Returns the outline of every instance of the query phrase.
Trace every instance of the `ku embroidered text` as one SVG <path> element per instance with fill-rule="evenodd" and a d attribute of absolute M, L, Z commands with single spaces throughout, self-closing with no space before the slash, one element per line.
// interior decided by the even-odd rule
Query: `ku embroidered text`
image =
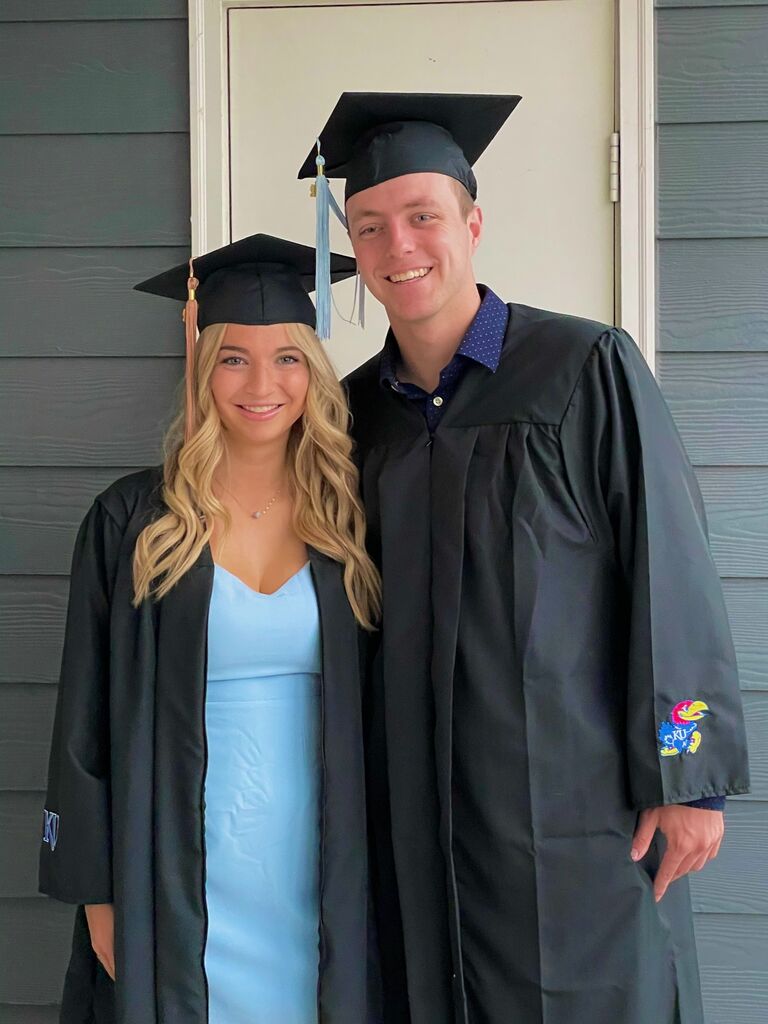
<path fill-rule="evenodd" d="M 51 851 L 55 850 L 58 835 L 59 821 L 59 815 L 44 808 L 44 827 L 43 842 L 50 845 Z"/>
<path fill-rule="evenodd" d="M 701 744 L 702 736 L 697 727 L 697 723 L 711 713 L 707 704 L 702 701 L 685 700 L 675 705 L 671 712 L 667 721 L 662 722 L 658 731 L 661 757 L 669 757 L 687 753 L 692 754 L 696 752 Z"/>

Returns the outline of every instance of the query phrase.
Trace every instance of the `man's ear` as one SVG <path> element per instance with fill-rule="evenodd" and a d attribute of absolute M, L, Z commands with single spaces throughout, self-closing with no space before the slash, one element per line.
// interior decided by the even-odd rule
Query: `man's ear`
<path fill-rule="evenodd" d="M 472 248 L 476 249 L 479 244 L 482 235 L 483 225 L 483 216 L 481 208 L 476 205 L 469 214 L 467 220 L 467 225 L 470 231 Z"/>

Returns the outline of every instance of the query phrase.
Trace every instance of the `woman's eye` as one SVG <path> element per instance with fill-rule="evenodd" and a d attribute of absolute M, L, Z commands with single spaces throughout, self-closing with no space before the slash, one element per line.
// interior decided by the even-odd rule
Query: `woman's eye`
<path fill-rule="evenodd" d="M 232 356 L 226 357 L 222 360 L 222 364 L 225 365 L 235 366 L 236 365 L 243 365 L 244 361 L 241 357 Z"/>
<path fill-rule="evenodd" d="M 296 357 L 288 355 L 283 356 L 279 357 L 278 362 L 286 365 L 290 365 L 296 363 L 299 361 Z"/>

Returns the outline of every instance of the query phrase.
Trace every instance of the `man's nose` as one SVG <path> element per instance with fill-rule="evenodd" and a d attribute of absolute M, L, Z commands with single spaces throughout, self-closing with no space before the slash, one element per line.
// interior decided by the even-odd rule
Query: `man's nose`
<path fill-rule="evenodd" d="M 409 226 L 399 223 L 390 224 L 389 231 L 389 253 L 390 257 L 397 258 L 406 255 L 414 250 L 414 246 L 412 232 Z"/>

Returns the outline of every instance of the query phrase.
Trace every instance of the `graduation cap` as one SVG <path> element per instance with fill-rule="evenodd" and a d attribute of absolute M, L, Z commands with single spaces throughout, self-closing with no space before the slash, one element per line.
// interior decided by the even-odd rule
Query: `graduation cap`
<path fill-rule="evenodd" d="M 347 92 L 341 96 L 313 148 L 300 168 L 298 178 L 315 178 L 318 311 L 329 306 L 325 296 L 330 292 L 328 259 L 329 245 L 328 211 L 331 207 L 346 229 L 346 220 L 328 187 L 328 178 L 345 178 L 345 202 L 353 195 L 393 178 L 412 173 L 433 172 L 445 174 L 463 184 L 474 201 L 477 196 L 477 184 L 472 166 L 487 147 L 522 98 L 515 95 Z"/>
<path fill-rule="evenodd" d="M 443 173 L 461 182 L 475 200 L 478 187 L 471 167 L 488 146 L 520 101 L 521 96 L 511 95 L 347 92 L 341 95 L 316 144 L 299 171 L 299 179 L 318 175 L 317 155 L 323 158 L 322 171 L 328 178 L 346 178 L 345 201 L 358 192 L 404 174 L 427 172 Z"/>
<path fill-rule="evenodd" d="M 315 289 L 315 248 L 265 234 L 257 234 L 242 239 L 166 271 L 134 286 L 137 290 L 185 302 L 184 316 L 186 333 L 187 438 L 191 435 L 192 393 L 192 366 L 198 331 L 213 324 L 228 323 L 252 325 L 268 325 L 282 323 L 301 323 L 316 328 L 316 311 L 309 294 Z M 330 284 L 356 275 L 356 264 L 353 258 L 333 253 L 328 255 Z"/>

